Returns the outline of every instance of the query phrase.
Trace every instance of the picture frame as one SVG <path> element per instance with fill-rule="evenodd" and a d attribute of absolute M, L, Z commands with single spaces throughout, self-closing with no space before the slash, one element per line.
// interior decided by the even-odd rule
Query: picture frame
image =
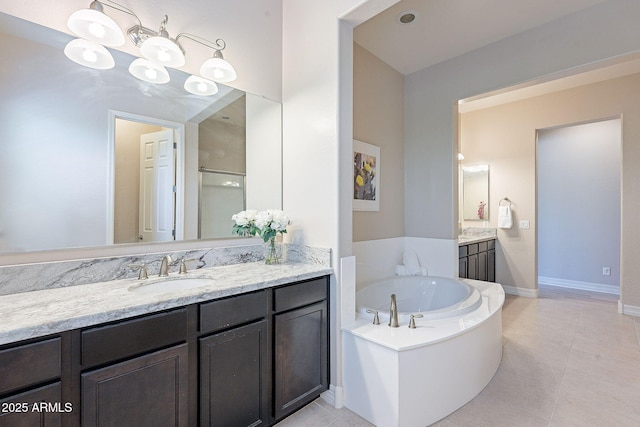
<path fill-rule="evenodd" d="M 380 147 L 361 141 L 353 140 L 353 185 L 352 208 L 355 211 L 380 211 L 380 183 L 381 175 L 380 152 Z"/>

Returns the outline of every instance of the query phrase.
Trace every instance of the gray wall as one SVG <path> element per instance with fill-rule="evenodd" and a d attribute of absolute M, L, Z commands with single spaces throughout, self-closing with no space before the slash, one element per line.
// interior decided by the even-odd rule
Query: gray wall
<path fill-rule="evenodd" d="M 640 28 L 637 24 L 640 13 L 640 2 L 633 0 L 613 0 L 509 38 L 405 77 L 405 164 L 406 170 L 405 227 L 408 236 L 453 239 L 457 233 L 457 162 L 456 157 L 457 125 L 455 112 L 458 100 L 495 90 L 596 61 L 640 50 Z"/>
<path fill-rule="evenodd" d="M 538 226 L 538 275 L 554 281 L 573 281 L 618 286 L 620 282 L 620 214 L 621 121 L 618 119 L 538 131 L 537 154 Z M 611 268 L 611 276 L 602 276 L 602 269 L 605 265 Z"/>

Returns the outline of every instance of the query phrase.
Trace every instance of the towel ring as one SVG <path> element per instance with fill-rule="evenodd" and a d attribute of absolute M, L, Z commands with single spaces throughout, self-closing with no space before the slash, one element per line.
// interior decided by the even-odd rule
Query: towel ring
<path fill-rule="evenodd" d="M 502 206 L 502 203 L 505 202 L 508 204 L 505 206 L 511 206 L 511 202 L 509 198 L 505 197 L 499 201 L 499 206 Z"/>

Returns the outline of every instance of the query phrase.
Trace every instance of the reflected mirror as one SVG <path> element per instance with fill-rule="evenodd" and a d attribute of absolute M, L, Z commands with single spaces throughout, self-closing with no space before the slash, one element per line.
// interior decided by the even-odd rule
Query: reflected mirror
<path fill-rule="evenodd" d="M 489 197 L 489 165 L 477 165 L 477 166 L 462 167 L 463 187 L 463 220 L 483 220 L 485 221 L 489 219 L 489 207 L 488 203 Z"/>
<path fill-rule="evenodd" d="M 3 65 L 0 69 L 0 182 L 0 254 L 126 243 L 232 237 L 230 213 L 246 208 L 256 209 L 281 208 L 281 104 L 219 84 L 219 93 L 207 97 L 190 94 L 182 88 L 188 74 L 169 68 L 170 83 L 156 86 L 134 78 L 127 70 L 134 56 L 110 48 L 117 65 L 111 70 L 96 70 L 81 66 L 64 57 L 63 49 L 72 36 L 20 19 L 0 13 L 0 49 L 3 53 Z"/>

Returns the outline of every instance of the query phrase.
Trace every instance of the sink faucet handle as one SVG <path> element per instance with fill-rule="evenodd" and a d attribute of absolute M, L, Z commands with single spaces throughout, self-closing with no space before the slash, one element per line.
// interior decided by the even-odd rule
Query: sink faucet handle
<path fill-rule="evenodd" d="M 375 325 L 379 325 L 380 323 L 380 321 L 378 311 L 369 309 L 367 309 L 366 312 L 372 314 L 374 314 L 373 320 L 373 324 Z"/>
<path fill-rule="evenodd" d="M 417 318 L 421 318 L 425 317 L 421 314 L 410 314 L 409 328 L 415 329 L 416 327 L 415 320 L 413 319 Z"/>
<path fill-rule="evenodd" d="M 179 270 L 179 274 L 185 274 L 188 272 L 187 265 L 188 262 L 199 261 L 199 259 L 197 258 L 193 258 L 185 259 L 184 257 L 182 258 L 181 258 L 179 262 L 180 264 Z"/>
<path fill-rule="evenodd" d="M 148 272 L 145 264 L 143 263 L 141 264 L 136 264 L 130 265 L 130 268 L 134 269 L 138 269 L 139 272 L 138 277 L 139 280 L 146 279 L 148 279 Z"/>

